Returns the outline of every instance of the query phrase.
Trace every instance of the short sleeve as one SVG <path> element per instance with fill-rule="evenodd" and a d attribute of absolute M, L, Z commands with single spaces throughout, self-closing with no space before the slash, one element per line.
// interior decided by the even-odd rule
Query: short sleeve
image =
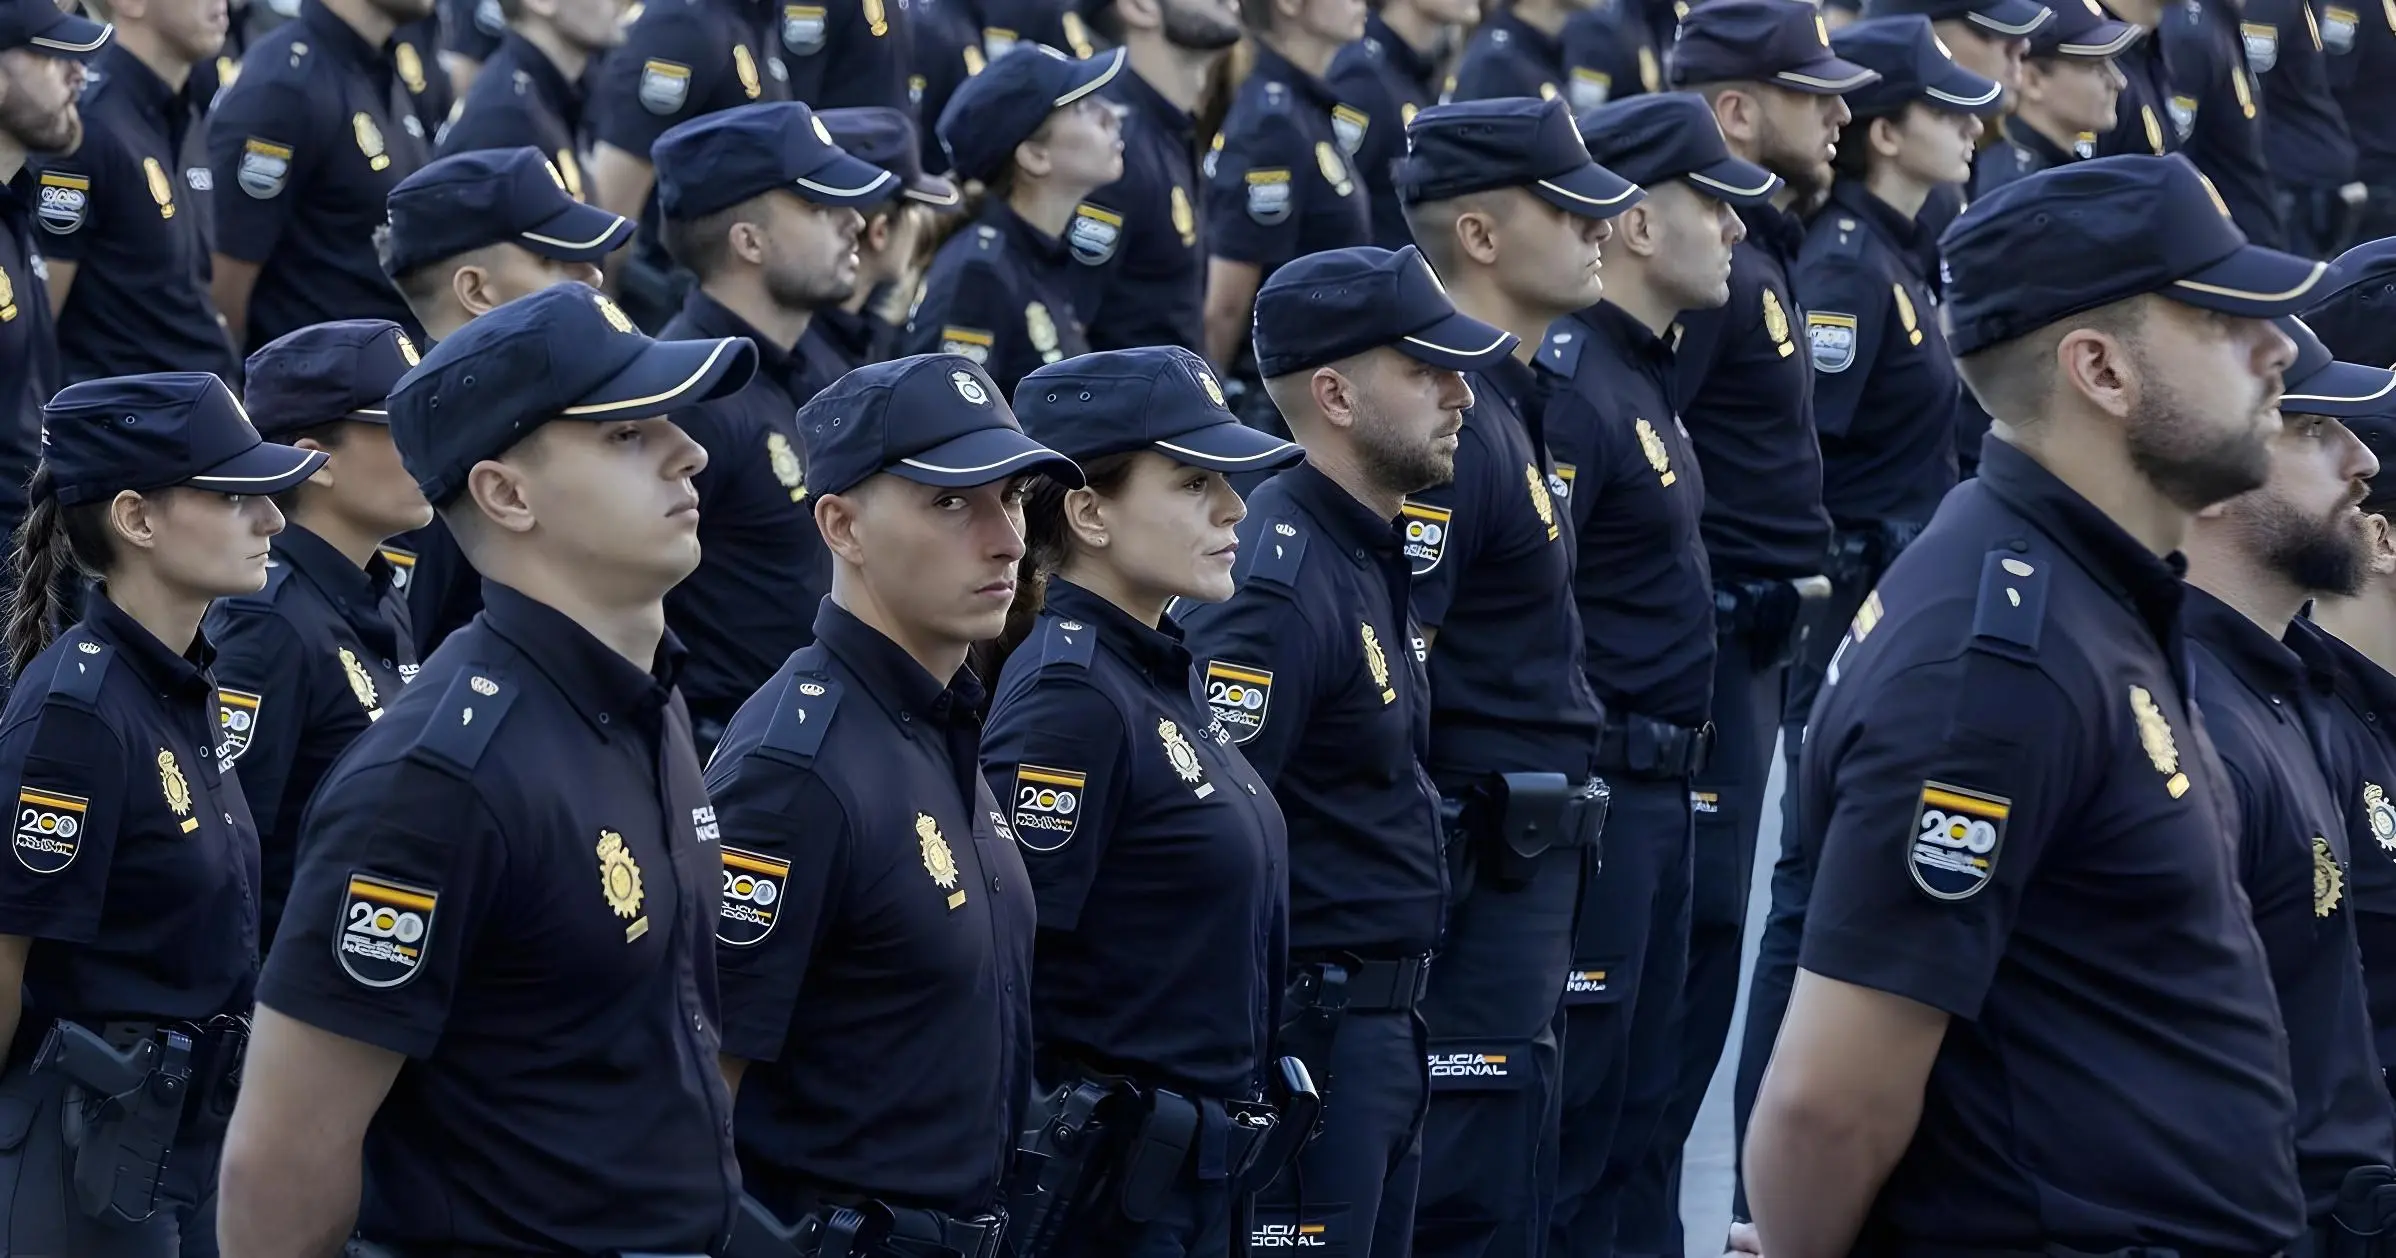
<path fill-rule="evenodd" d="M 1205 220 L 1210 255 L 1229 261 L 1247 263 L 1269 271 L 1294 258 L 1298 251 L 1301 233 L 1303 181 L 1312 177 L 1317 165 L 1310 146 L 1291 118 L 1268 110 L 1249 119 L 1250 124 L 1214 154 L 1214 167 L 1207 180 Z"/>
<path fill-rule="evenodd" d="M 114 133 L 101 126 L 86 129 L 81 146 L 70 156 L 35 156 L 26 163 L 35 173 L 39 212 L 35 217 L 41 228 L 38 243 L 43 256 L 53 260 L 78 263 L 109 233 L 114 203 L 126 190 L 121 151 Z M 151 204 L 146 177 L 139 190 L 144 204 Z"/>
<path fill-rule="evenodd" d="M 269 258 L 304 199 L 304 193 L 326 141 L 322 115 L 302 86 L 286 82 L 244 80 L 223 95 L 209 119 L 209 149 L 215 192 L 213 199 L 217 251 L 241 261 L 261 264 Z"/>
<path fill-rule="evenodd" d="M 1012 304 L 1013 287 L 1005 282 L 997 268 L 968 258 L 949 268 L 935 267 L 922 298 L 908 322 L 900 354 L 954 353 L 979 361 L 1004 393 L 1011 396 L 1020 379 L 1040 364 L 1023 331 L 1022 311 Z M 959 250 L 980 249 L 970 226 L 949 241 L 947 248 Z"/>
<path fill-rule="evenodd" d="M 992 715 L 982 743 L 982 767 L 991 791 L 1009 817 L 1034 889 L 1039 927 L 1057 930 L 1074 929 L 1128 795 L 1127 730 L 1115 703 L 1092 685 L 1071 679 L 1047 678 L 1013 693 Z"/>
<path fill-rule="evenodd" d="M 592 134 L 596 140 L 647 160 L 657 138 L 673 126 L 709 112 L 717 79 L 734 73 L 733 53 L 718 33 L 710 29 L 697 6 L 679 6 L 649 8 L 624 45 L 601 59 L 597 84 L 591 95 Z"/>
<path fill-rule="evenodd" d="M 0 736 L 0 781 L 13 778 L 16 791 L 10 860 L 0 863 L 0 934 L 80 943 L 92 941 L 98 929 L 128 789 L 128 765 L 121 740 L 98 715 L 81 708 L 51 702 Z"/>
<path fill-rule="evenodd" d="M 712 766 L 707 781 L 719 824 L 727 887 L 717 937 L 716 952 L 725 1055 L 752 1061 L 776 1061 L 783 1056 L 799 995 L 815 951 L 838 919 L 850 865 L 851 832 L 848 813 L 838 794 L 813 771 L 752 754 L 723 767 Z"/>
<path fill-rule="evenodd" d="M 1814 373 L 1814 410 L 1817 432 L 1826 437 L 1845 437 L 1855 421 L 1856 412 L 1879 356 L 1893 298 L 1889 282 L 1853 255 L 1833 251 L 1809 252 L 1798 260 L 1792 280 L 1794 294 L 1805 315 L 1807 341 Z"/>
<path fill-rule="evenodd" d="M 1849 726 L 1810 732 L 1800 773 L 1809 801 L 1805 830 L 1822 834 L 1800 956 L 1800 966 L 1825 977 L 1890 993 L 1969 1019 L 1976 1017 L 2003 959 L 2023 898 L 2064 815 L 2079 731 L 2086 721 L 2054 681 L 2035 669 L 1976 652 L 1913 667 L 1882 682 Z"/>
<path fill-rule="evenodd" d="M 1434 630 L 1444 623 L 1463 575 L 1475 566 L 1480 548 L 1489 534 L 1489 514 L 1505 489 L 1519 496 L 1521 485 L 1519 475 L 1492 482 L 1500 473 L 1498 458 L 1480 425 L 1467 421 L 1459 434 L 1453 482 L 1409 496 L 1406 502 L 1444 513 L 1445 541 L 1427 567 L 1417 567 L 1412 585 L 1411 608 L 1424 630 Z"/>
<path fill-rule="evenodd" d="M 299 867 L 259 986 L 259 1003 L 331 1033 L 421 1060 L 435 1051 L 460 991 L 469 984 L 488 928 L 508 915 L 507 830 L 469 782 L 409 759 L 360 766 L 327 782 L 302 815 Z"/>
<path fill-rule="evenodd" d="M 1187 642 L 1203 679 L 1208 702 L 1254 770 L 1269 787 L 1277 782 L 1296 754 L 1315 707 L 1318 678 L 1322 676 L 1320 633 L 1286 587 L 1273 589 L 1243 588 L 1225 603 L 1196 607 L 1182 620 Z"/>
<path fill-rule="evenodd" d="M 266 609 L 253 606 L 234 608 L 221 604 L 209 627 L 211 641 L 219 653 L 213 666 L 223 715 L 241 714 L 245 733 L 226 721 L 234 767 L 260 829 L 268 866 L 268 887 L 287 886 L 291 869 L 273 870 L 278 846 L 286 862 L 298 836 L 267 833 L 282 810 L 284 793 L 301 747 L 301 735 L 312 721 L 312 700 L 308 692 L 304 652 L 287 622 Z"/>

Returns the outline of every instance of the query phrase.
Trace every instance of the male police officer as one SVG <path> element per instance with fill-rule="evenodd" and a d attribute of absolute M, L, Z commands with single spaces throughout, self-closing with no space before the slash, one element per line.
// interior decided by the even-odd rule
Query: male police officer
<path fill-rule="evenodd" d="M 1373 243 L 1386 249 L 1402 249 L 1413 241 L 1396 190 L 1396 173 L 1405 151 L 1405 128 L 1420 110 L 1439 101 L 1443 85 L 1440 64 L 1460 34 L 1479 18 L 1479 0 L 1386 0 L 1367 15 L 1365 37 L 1342 48 L 1331 64 L 1326 80 L 1341 102 L 1332 116 L 1340 143 L 1348 151 L 1370 204 Z"/>
<path fill-rule="evenodd" d="M 1642 200 L 1641 190 L 1593 163 L 1563 102 L 1516 98 L 1432 107 L 1415 118 L 1399 186 L 1415 236 L 1466 312 L 1529 342 L 1470 379 L 1476 396 L 1459 436 L 1454 483 L 1410 499 L 1405 514 L 1444 530 L 1440 544 L 1413 549 L 1413 606 L 1429 644 L 1433 705 L 1429 765 L 1445 799 L 1462 812 L 1450 841 L 1466 880 L 1425 1010 L 1435 1071 L 1426 1131 L 1416 1247 L 1425 1254 L 1539 1254 L 1544 1248 L 1556 1153 L 1561 1007 L 1584 871 L 1603 820 L 1602 784 L 1592 778 L 1604 713 L 1581 668 L 1582 629 L 1571 592 L 1576 544 L 1567 519 L 1569 486 L 1555 473 L 1542 425 L 1540 390 L 1528 361 L 1552 320 L 1591 304 L 1601 292 L 1599 249 L 1611 219 Z M 1441 1075 L 1436 1066 L 1463 1058 L 1498 1066 Z"/>
<path fill-rule="evenodd" d="M 799 353 L 814 378 L 830 382 L 858 367 L 889 358 L 923 268 L 923 246 L 936 216 L 960 211 L 963 198 L 952 181 L 924 171 L 920 131 L 904 111 L 882 105 L 819 111 L 837 146 L 865 163 L 890 171 L 895 178 L 880 202 L 862 208 L 865 220 L 856 240 L 856 282 L 848 299 L 816 310 L 799 342 Z"/>
<path fill-rule="evenodd" d="M 417 349 L 397 325 L 376 319 L 311 326 L 270 343 L 247 361 L 247 407 L 262 435 L 302 449 L 327 451 L 327 462 L 309 482 L 277 496 L 288 523 L 276 539 L 266 585 L 253 595 L 218 600 L 204 626 L 216 648 L 221 755 L 241 767 L 241 783 L 258 825 L 262 874 L 260 920 L 261 950 L 270 945 L 292 882 L 304 806 L 338 755 L 384 711 L 418 670 L 398 565 L 381 548 L 391 535 L 427 524 L 432 513 L 392 447 L 384 398 L 419 360 Z"/>
<path fill-rule="evenodd" d="M 1522 96 L 1550 99 L 1561 97 L 1566 80 L 1561 39 L 1568 17 L 1583 6 L 1580 0 L 1515 0 L 1497 7 L 1476 30 L 1458 61 L 1448 100 L 1468 100 Z"/>
<path fill-rule="evenodd" d="M 666 132 L 653 151 L 666 247 L 699 281 L 661 335 L 670 340 L 742 336 L 759 346 L 760 370 L 741 392 L 676 413 L 672 418 L 710 453 L 710 467 L 695 479 L 703 505 L 701 566 L 668 597 L 669 624 L 693 653 L 684 688 L 702 755 L 711 750 L 732 716 L 788 655 L 811 640 L 815 611 L 832 577 L 799 454 L 798 408 L 833 380 L 812 377 L 795 351 L 816 312 L 848 298 L 857 283 L 855 243 L 863 222 L 857 208 L 891 196 L 897 177 L 846 154 L 807 105 L 777 101 L 703 116 Z"/>
<path fill-rule="evenodd" d="M 2279 403 L 2284 422 L 2271 443 L 2268 481 L 2261 487 L 2200 512 L 2188 529 L 2186 627 L 2207 722 L 2238 805 L 2239 867 L 2282 1011 L 2298 1118 L 2295 1135 L 2297 1166 L 2315 1239 L 2308 1252 L 2330 1254 L 2334 1213 L 2349 1172 L 2396 1160 L 2396 1120 L 2373 1036 L 2358 945 L 2358 908 L 2349 886 L 2356 857 L 2344 813 L 2361 803 L 2359 786 L 2343 786 L 2325 752 L 2333 696 L 2288 640 L 2297 612 L 2316 592 L 2359 592 L 2371 540 L 2359 506 L 2378 461 L 2339 419 L 2381 408 L 2396 389 L 2396 372 L 2333 361 L 2328 351 L 2292 315 L 2278 322 L 2299 348 Z"/>
<path fill-rule="evenodd" d="M 237 387 L 239 366 L 209 292 L 213 208 L 204 119 L 215 84 L 193 66 L 213 60 L 225 37 L 224 18 L 208 0 L 122 0 L 111 6 L 116 38 L 93 59 L 93 85 L 81 103 L 85 140 L 74 152 L 37 159 L 42 239 L 63 372 L 67 382 L 160 371 L 211 371 Z"/>
<path fill-rule="evenodd" d="M 2263 107 L 2242 31 L 2241 0 L 2189 0 L 2162 5 L 2155 34 L 2167 82 L 2169 123 L 2180 147 L 2213 184 L 2230 208 L 2241 230 L 2260 246 L 2279 247 L 2287 227 L 2264 149 Z"/>
<path fill-rule="evenodd" d="M 1031 1085 L 1029 984 L 1034 915 L 1031 887 L 1013 835 L 978 767 L 982 689 L 965 663 L 969 646 L 1002 630 L 1022 552 L 1022 482 L 1036 472 L 1079 486 L 1075 465 L 1025 437 L 988 374 L 961 355 L 919 355 L 858 369 L 800 414 L 819 528 L 836 561 L 831 592 L 819 607 L 814 644 L 794 653 L 729 725 L 706 778 L 723 830 L 724 899 L 717 937 L 727 1016 L 723 1067 L 739 1103 L 736 1131 L 746 1189 L 787 1224 L 857 1208 L 868 1221 L 862 1252 L 997 1257 L 1005 1220 L 993 1211 Z"/>
<path fill-rule="evenodd" d="M 1516 338 L 1457 312 L 1417 251 L 1359 247 L 1310 255 L 1281 269 L 1257 296 L 1257 356 L 1269 392 L 1308 459 L 1250 495 L 1235 596 L 1226 603 L 1185 608 L 1180 614 L 1214 711 L 1275 794 L 1289 823 L 1293 979 L 1279 1051 L 1298 1055 L 1338 1089 L 1320 1135 L 1258 1203 L 1256 1242 L 1314 1236 L 1359 1257 L 1409 1253 L 1420 1169 L 1420 1123 L 1429 1080 L 1415 1013 L 1444 920 L 1448 887 L 1437 788 L 1426 769 L 1431 702 L 1420 633 L 1411 611 L 1409 546 L 1441 546 L 1439 525 L 1403 517 L 1404 498 L 1452 480 L 1458 427 L 1473 395 L 1458 372 L 1489 369 L 1511 352 Z"/>
<path fill-rule="evenodd" d="M 2367 190 L 2355 182 L 2357 154 L 2348 123 L 2329 87 L 2322 26 L 2311 0 L 2250 0 L 2236 11 L 2246 64 L 2260 88 L 2263 147 L 2290 250 L 2323 259 L 2346 247 Z"/>
<path fill-rule="evenodd" d="M 409 326 L 409 310 L 378 267 L 372 237 L 392 188 L 427 162 L 431 137 L 418 117 L 392 41 L 398 27 L 429 12 L 432 0 L 305 0 L 298 19 L 279 28 L 247 53 L 243 72 L 217 101 L 208 125 L 216 226 L 213 295 L 237 348 L 245 354 L 296 328 L 335 319 L 379 316 Z M 412 53 L 416 78 L 423 68 Z"/>
<path fill-rule="evenodd" d="M 624 0 L 492 0 L 505 14 L 508 30 L 474 82 L 479 86 L 465 93 L 457 116 L 439 138 L 437 157 L 485 149 L 537 148 L 557 166 L 570 193 L 578 199 L 591 200 L 594 191 L 584 176 L 583 125 L 585 75 L 597 55 L 621 43 Z"/>
<path fill-rule="evenodd" d="M 2231 792 L 2190 696 L 2174 552 L 2196 512 L 2263 484 L 2290 342 L 2270 322 L 2323 285 L 2328 267 L 2248 245 L 2192 166 L 2179 157 L 2098 159 L 2028 177 L 1980 202 L 1946 235 L 1947 320 L 1969 384 L 1996 419 L 1976 480 L 1956 490 L 1858 613 L 1807 730 L 1801 834 L 1817 870 L 1794 993 L 1750 1127 L 1745 1171 L 1763 1252 L 1786 1258 L 1845 1254 L 1863 1228 L 1888 1255 L 2067 1248 L 2270 1254 L 2293 1242 L 2306 1223 L 2290 1138 L 2296 1114 L 2277 999 L 2239 880 Z"/>
<path fill-rule="evenodd" d="M 745 341 L 651 342 L 595 290 L 563 284 L 511 304 L 435 347 L 390 398 L 393 435 L 404 463 L 488 581 L 489 606 L 352 745 L 310 805 L 288 915 L 262 981 L 249 1072 L 228 1139 L 219 1211 L 227 1253 L 298 1258 L 332 1253 L 351 1230 L 401 1256 L 528 1246 L 543 1252 L 701 1255 L 730 1232 L 739 1182 L 718 1052 L 714 942 L 722 872 L 714 819 L 673 678 L 683 652 L 664 627 L 663 594 L 697 564 L 695 474 L 707 454 L 660 415 L 682 400 L 740 387 L 755 364 Z M 374 1189 L 360 1206 L 361 1161 Z"/>
<path fill-rule="evenodd" d="M 1651 1144 L 1679 1075 L 1679 1013 L 1686 966 L 1693 828 L 1689 782 L 1710 748 L 1708 721 L 1715 648 L 1713 585 L 1700 527 L 1707 483 L 1678 417 L 1671 326 L 1685 311 L 1714 308 L 1726 301 L 1733 248 L 1745 233 L 1734 207 L 1768 203 L 1781 181 L 1760 167 L 1731 156 L 1705 100 L 1689 92 L 1634 97 L 1581 115 L 1592 157 L 1649 192 L 1604 241 L 1605 299 L 1554 324 L 1537 363 L 1559 386 L 1545 423 L 1579 544 L 1575 591 L 1582 623 L 1586 675 L 1607 710 L 1597 766 L 1614 792 L 1604 861 L 1586 885 L 1566 1004 L 1567 1027 L 1559 1192 L 1549 1251 L 1561 1258 L 1664 1252 L 1670 1240 L 1656 1211 L 1641 1211 L 1634 1231 L 1617 1227 L 1619 1208 L 1634 1170 L 1660 1154 Z"/>

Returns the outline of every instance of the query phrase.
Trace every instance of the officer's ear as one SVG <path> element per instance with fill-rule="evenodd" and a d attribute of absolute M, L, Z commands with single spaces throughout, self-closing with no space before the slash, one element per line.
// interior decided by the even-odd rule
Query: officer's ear
<path fill-rule="evenodd" d="M 539 522 L 528 496 L 524 471 L 501 458 L 479 461 L 468 473 L 465 489 L 466 496 L 493 527 L 512 533 L 527 533 Z"/>
<path fill-rule="evenodd" d="M 1651 191 L 1649 199 L 1625 211 L 1614 220 L 1613 233 L 1600 249 L 1609 253 L 1618 248 L 1632 256 L 1644 258 L 1654 257 L 1660 246 L 1659 222 L 1655 215 L 1655 192 Z"/>
<path fill-rule="evenodd" d="M 730 224 L 726 233 L 726 247 L 731 255 L 749 266 L 762 266 L 768 252 L 765 229 L 757 223 L 741 219 Z"/>
<path fill-rule="evenodd" d="M 1893 160 L 1902 152 L 1904 143 L 1903 129 L 1913 107 L 1909 105 L 1905 111 L 1897 114 L 1878 116 L 1869 120 L 1865 128 L 1866 141 L 1872 153 L 1882 159 Z"/>
<path fill-rule="evenodd" d="M 1101 511 L 1102 498 L 1098 493 L 1085 487 L 1067 491 L 1062 499 L 1060 509 L 1068 531 L 1079 545 L 1092 549 L 1105 549 L 1111 542 L 1109 527 Z"/>
<path fill-rule="evenodd" d="M 1734 146 L 1753 151 L 1762 129 L 1762 115 L 1759 97 L 1755 93 L 1740 87 L 1725 87 L 1714 92 L 1712 102 L 1715 118 L 1725 138 Z"/>
<path fill-rule="evenodd" d="M 814 518 L 827 548 L 839 559 L 853 566 L 863 566 L 863 548 L 857 535 L 862 515 L 866 483 L 847 494 L 820 494 L 815 497 Z"/>
<path fill-rule="evenodd" d="M 1316 367 L 1309 375 L 1305 384 L 1315 410 L 1333 429 L 1352 430 L 1356 425 L 1359 409 L 1359 393 L 1357 383 L 1353 378 L 1331 366 Z"/>
<path fill-rule="evenodd" d="M 471 320 L 487 313 L 505 302 L 489 269 L 479 264 L 464 264 L 454 268 L 451 281 L 452 295 Z"/>
<path fill-rule="evenodd" d="M 2369 571 L 2375 578 L 2396 575 L 2396 527 L 2392 527 L 2386 515 L 2373 514 L 2366 517 L 2366 528 L 2370 546 Z"/>
<path fill-rule="evenodd" d="M 124 543 L 134 548 L 144 550 L 154 549 L 158 541 L 162 522 L 160 515 L 161 502 L 130 490 L 122 490 L 109 502 L 106 516 L 112 531 Z"/>

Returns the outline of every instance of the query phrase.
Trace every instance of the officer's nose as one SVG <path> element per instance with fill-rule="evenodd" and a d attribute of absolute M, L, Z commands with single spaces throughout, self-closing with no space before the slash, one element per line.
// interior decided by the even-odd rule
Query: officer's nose
<path fill-rule="evenodd" d="M 2379 474 L 2380 464 L 2371 448 L 2350 430 L 2341 425 L 2346 445 L 2346 456 L 2344 471 L 2349 480 L 2355 482 L 2360 489 L 2361 483 L 2369 480 Z"/>
<path fill-rule="evenodd" d="M 708 465 L 709 457 L 706 448 L 692 438 L 677 424 L 667 420 L 662 422 L 671 436 L 667 453 L 667 480 L 682 480 L 691 478 Z"/>
<path fill-rule="evenodd" d="M 2297 353 L 2295 343 L 2269 320 L 2253 320 L 2254 324 L 2260 328 L 2266 338 L 2264 346 L 2266 369 L 2274 374 L 2283 373 L 2296 361 Z"/>
<path fill-rule="evenodd" d="M 1744 221 L 1728 203 L 1717 203 L 1717 210 L 1723 222 L 1723 234 L 1725 244 L 1734 246 L 1745 239 L 1747 231 Z"/>
<path fill-rule="evenodd" d="M 1444 369 L 1438 376 L 1439 402 L 1442 410 L 1459 412 L 1473 406 L 1474 397 L 1469 384 L 1459 372 Z"/>

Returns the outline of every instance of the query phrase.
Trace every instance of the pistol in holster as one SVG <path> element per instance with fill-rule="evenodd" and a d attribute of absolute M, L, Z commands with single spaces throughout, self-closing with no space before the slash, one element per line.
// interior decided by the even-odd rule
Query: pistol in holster
<path fill-rule="evenodd" d="M 131 1226 L 148 1220 L 158 1209 L 162 1176 L 179 1128 L 193 1078 L 193 1041 L 182 1032 L 165 1028 L 118 1048 L 80 1023 L 62 1019 L 53 1024 L 33 1062 L 33 1073 L 55 1072 L 67 1080 L 61 1107 L 65 1145 L 71 1161 L 71 1180 L 76 1207 L 86 1218 L 111 1226 Z"/>
<path fill-rule="evenodd" d="M 2320 1258 L 2396 1258 L 2396 1170 L 2381 1164 L 2353 1168 L 2345 1175 L 2329 1227 L 2323 1230 L 2327 1253 Z"/>
<path fill-rule="evenodd" d="M 1552 849 L 1588 849 L 1591 861 L 1602 861 L 1602 835 L 1611 800 L 1610 786 L 1596 775 L 1576 784 L 1566 774 L 1551 772 L 1493 773 L 1470 791 L 1453 814 L 1468 859 L 1507 891 L 1527 885 L 1537 873 L 1541 858 Z"/>
<path fill-rule="evenodd" d="M 1126 1083 L 1086 1077 L 1068 1082 L 1051 1091 L 1035 1112 L 1038 1124 L 1023 1134 L 1010 1169 L 1006 1194 L 1015 1254 L 1020 1258 L 1036 1258 L 1054 1250 L 1070 1220 L 1080 1216 L 1107 1181 L 1107 1157 L 1124 1132 L 1135 1097 Z"/>
<path fill-rule="evenodd" d="M 1290 1019 L 1282 1024 L 1275 1039 L 1278 1052 L 1300 1059 L 1316 1077 L 1328 1079 L 1338 1032 L 1347 1014 L 1349 969 L 1339 962 L 1329 961 L 1300 965 L 1285 994 L 1285 1007 L 1292 1012 Z"/>

